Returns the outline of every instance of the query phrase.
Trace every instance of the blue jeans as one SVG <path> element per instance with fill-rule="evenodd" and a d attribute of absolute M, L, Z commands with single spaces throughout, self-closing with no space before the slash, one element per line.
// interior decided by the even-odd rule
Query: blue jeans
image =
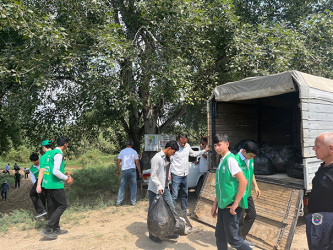
<path fill-rule="evenodd" d="M 121 181 L 118 193 L 117 201 L 116 204 L 119 205 L 120 205 L 123 200 L 124 192 L 126 185 L 128 182 L 129 181 L 131 193 L 131 204 L 134 205 L 136 204 L 136 198 L 137 188 L 136 179 L 137 181 L 136 173 L 136 169 L 134 168 L 130 168 L 132 169 L 128 169 L 121 172 Z"/>
<path fill-rule="evenodd" d="M 215 233 L 216 239 L 216 243 L 218 250 L 228 250 L 228 243 L 234 248 L 242 250 L 251 250 L 250 246 L 246 243 L 244 241 L 238 234 L 239 228 L 239 223 L 240 219 L 243 215 L 243 210 L 240 206 L 236 210 L 236 215 L 231 215 L 229 208 L 222 209 L 218 208 L 218 214 L 216 228 Z"/>
<path fill-rule="evenodd" d="M 181 209 L 185 212 L 183 213 L 187 214 L 187 209 L 188 193 L 187 176 L 178 176 L 174 174 L 171 174 L 172 182 L 172 195 L 173 203 L 176 204 L 178 195 L 178 192 L 181 200 Z"/>
<path fill-rule="evenodd" d="M 167 188 L 165 188 L 163 194 L 164 199 L 169 206 L 171 210 L 171 211 L 175 212 L 175 207 L 173 203 L 172 197 L 169 189 Z M 149 190 L 149 210 L 150 208 L 150 207 L 154 200 L 156 195 L 158 195 Z"/>

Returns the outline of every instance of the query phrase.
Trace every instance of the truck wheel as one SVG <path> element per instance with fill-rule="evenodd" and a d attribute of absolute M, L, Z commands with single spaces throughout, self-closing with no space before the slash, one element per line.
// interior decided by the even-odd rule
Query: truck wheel
<path fill-rule="evenodd" d="M 198 182 L 197 187 L 196 185 L 195 192 L 198 197 L 199 196 L 203 183 L 203 177 L 201 177 Z"/>

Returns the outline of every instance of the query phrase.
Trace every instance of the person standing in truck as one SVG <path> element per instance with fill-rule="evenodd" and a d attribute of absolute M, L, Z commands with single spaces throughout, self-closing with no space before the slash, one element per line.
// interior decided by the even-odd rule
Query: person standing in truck
<path fill-rule="evenodd" d="M 256 218 L 256 212 L 254 202 L 251 194 L 252 186 L 252 182 L 254 185 L 256 194 L 259 199 L 260 195 L 260 190 L 257 184 L 254 174 L 254 163 L 253 159 L 259 153 L 259 149 L 256 143 L 249 140 L 244 142 L 241 150 L 235 156 L 236 159 L 247 180 L 246 196 L 247 198 L 248 207 L 245 211 L 246 215 L 241 217 L 239 225 L 239 236 L 243 239 L 248 243 L 250 247 L 254 247 L 254 243 L 246 239 L 246 237 L 250 230 Z"/>
<path fill-rule="evenodd" d="M 312 181 L 312 189 L 309 198 L 308 209 L 310 214 L 306 215 L 306 231 L 309 249 L 312 250 L 333 250 L 333 200 L 332 196 L 333 192 L 333 133 L 326 132 L 319 135 L 316 139 L 313 148 L 317 158 L 323 161 L 315 175 Z"/>
<path fill-rule="evenodd" d="M 246 196 L 246 191 L 247 181 L 243 172 L 237 162 L 234 155 L 229 150 L 229 136 L 225 133 L 221 133 L 213 136 L 213 142 L 216 153 L 220 155 L 221 159 L 216 172 L 216 180 L 215 185 L 216 195 L 211 210 L 211 214 L 213 217 L 217 217 L 217 221 L 215 233 L 216 239 L 216 245 L 219 250 L 223 250 L 228 249 L 228 243 L 234 248 L 244 250 L 250 250 L 251 248 L 246 241 L 241 238 L 238 233 L 239 229 L 239 223 L 240 219 L 243 215 L 243 210 L 248 208 Z"/>

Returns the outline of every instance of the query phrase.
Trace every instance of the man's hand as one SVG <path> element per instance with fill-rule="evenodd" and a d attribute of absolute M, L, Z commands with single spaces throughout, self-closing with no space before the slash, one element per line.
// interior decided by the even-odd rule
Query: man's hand
<path fill-rule="evenodd" d="M 119 177 L 120 175 L 120 171 L 118 170 L 117 169 L 116 173 Z"/>
<path fill-rule="evenodd" d="M 66 179 L 66 182 L 70 185 L 72 185 L 74 180 L 73 179 L 69 174 L 67 181 Z"/>
<path fill-rule="evenodd" d="M 42 192 L 41 185 L 37 185 L 36 190 L 36 192 L 40 194 Z"/>
<path fill-rule="evenodd" d="M 259 188 L 255 186 L 255 191 L 258 198 L 260 198 L 261 192 Z"/>
<path fill-rule="evenodd" d="M 163 189 L 159 190 L 158 189 L 158 194 L 163 194 L 164 193 Z"/>
<path fill-rule="evenodd" d="M 210 149 L 211 148 L 207 147 L 205 148 L 206 152 L 210 150 Z"/>
<path fill-rule="evenodd" d="M 211 214 L 213 218 L 216 218 L 217 214 L 217 205 L 214 203 L 212 206 L 211 210 Z"/>
<path fill-rule="evenodd" d="M 235 215 L 236 215 L 236 211 L 235 211 L 238 207 L 238 203 L 234 202 L 232 206 L 226 207 L 229 208 L 230 208 L 230 214 Z"/>

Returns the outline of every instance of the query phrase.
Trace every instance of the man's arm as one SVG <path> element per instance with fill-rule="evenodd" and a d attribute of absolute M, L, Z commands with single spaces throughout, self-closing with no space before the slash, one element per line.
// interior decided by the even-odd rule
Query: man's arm
<path fill-rule="evenodd" d="M 41 193 L 42 191 L 41 185 L 44 174 L 45 168 L 40 168 L 40 170 L 38 176 L 36 191 L 37 193 Z"/>
<path fill-rule="evenodd" d="M 60 170 L 61 165 L 63 158 L 64 157 L 60 154 L 56 154 L 54 157 L 54 163 L 53 170 L 53 174 L 60 179 L 64 180 L 65 181 L 70 185 L 73 183 L 73 179 L 69 174 L 67 171 L 64 175 Z"/>
<path fill-rule="evenodd" d="M 121 159 L 117 159 L 116 169 L 118 177 L 120 175 L 120 171 L 119 168 L 121 161 Z"/>
<path fill-rule="evenodd" d="M 217 197 L 215 197 L 214 202 L 211 209 L 211 214 L 213 218 L 214 216 L 214 219 L 217 215 L 217 208 L 218 206 Z"/>
<path fill-rule="evenodd" d="M 236 210 L 245 192 L 247 184 L 247 181 L 242 171 L 238 173 L 234 176 L 238 179 L 239 184 L 238 186 L 238 190 L 236 195 L 235 200 L 233 204 L 230 208 L 230 212 L 233 216 L 234 215 L 236 214 L 235 210 Z"/>
<path fill-rule="evenodd" d="M 255 189 L 256 194 L 258 198 L 260 198 L 261 192 L 257 184 L 254 173 L 253 175 L 253 182 Z"/>
<path fill-rule="evenodd" d="M 209 149 L 207 146 L 205 149 L 198 151 L 191 150 L 193 149 L 190 147 L 190 144 L 189 146 L 189 155 L 193 157 L 197 157 L 200 156 L 209 150 Z"/>
<path fill-rule="evenodd" d="M 33 184 L 36 182 L 36 179 L 33 173 L 29 170 L 31 180 Z"/>
<path fill-rule="evenodd" d="M 157 173 L 160 167 L 159 159 L 155 158 L 152 158 L 151 163 L 151 176 L 150 178 L 152 182 L 153 182 L 155 186 L 157 186 L 158 193 L 163 193 L 164 187 L 160 182 L 157 176 Z"/>
<path fill-rule="evenodd" d="M 139 177 L 142 178 L 141 169 L 139 159 L 136 159 L 135 162 L 139 173 Z"/>

